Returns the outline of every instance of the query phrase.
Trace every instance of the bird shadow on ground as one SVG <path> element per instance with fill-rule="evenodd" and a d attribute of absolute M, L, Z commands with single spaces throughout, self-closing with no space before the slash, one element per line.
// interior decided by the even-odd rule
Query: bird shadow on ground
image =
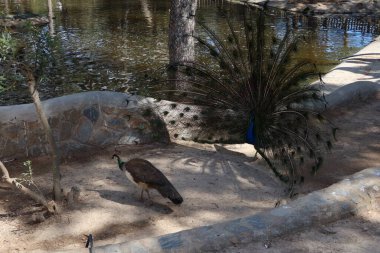
<path fill-rule="evenodd" d="M 127 205 L 133 205 L 135 206 L 148 208 L 156 212 L 164 214 L 169 214 L 173 212 L 173 209 L 166 205 L 152 201 L 153 200 L 147 200 L 141 201 L 132 199 L 127 197 L 125 192 L 121 191 L 107 190 L 91 190 L 99 193 L 100 197 L 120 204 Z"/>
<path fill-rule="evenodd" d="M 229 155 L 233 156 L 237 156 L 239 157 L 249 159 L 246 161 L 251 162 L 253 162 L 257 160 L 257 158 L 256 156 L 254 157 L 247 156 L 246 154 L 236 151 L 232 150 L 226 148 L 221 145 L 214 144 L 214 147 L 216 151 L 220 153 Z"/>

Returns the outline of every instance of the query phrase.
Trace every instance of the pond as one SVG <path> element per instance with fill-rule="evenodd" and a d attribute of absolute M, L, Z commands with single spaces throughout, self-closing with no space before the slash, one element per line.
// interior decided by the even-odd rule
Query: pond
<path fill-rule="evenodd" d="M 53 0 L 55 37 L 59 44 L 61 55 L 61 65 L 60 69 L 49 82 L 41 83 L 40 92 L 43 99 L 81 91 L 100 90 L 132 91 L 144 88 L 145 83 L 144 74 L 166 64 L 168 60 L 167 42 L 170 0 L 164 0 L 62 0 L 61 2 Z M 314 18 L 272 10 L 266 24 L 276 33 L 283 34 L 287 25 L 306 31 L 312 34 L 307 50 L 300 51 L 303 57 L 315 60 L 324 73 L 339 63 L 339 59 L 353 54 L 371 42 L 379 33 L 379 22 L 370 18 L 351 19 L 342 17 Z M 245 6 L 240 4 L 231 4 L 222 0 L 198 0 L 197 19 L 202 20 L 210 27 L 218 33 L 228 33 L 228 27 L 217 7 L 223 5 L 229 7 L 236 21 L 242 20 Z M 33 13 L 47 15 L 47 1 L 32 0 L 28 1 L 17 1 L 7 0 L 10 13 Z M 0 105 L 4 105 L 30 102 L 26 88 L 5 90 L 0 95 Z M 5 1 L 1 0 L 0 5 L 0 12 L 5 11 Z M 42 27 L 41 34 L 48 31 L 49 27 Z M 201 57 L 199 49 L 196 54 Z"/>

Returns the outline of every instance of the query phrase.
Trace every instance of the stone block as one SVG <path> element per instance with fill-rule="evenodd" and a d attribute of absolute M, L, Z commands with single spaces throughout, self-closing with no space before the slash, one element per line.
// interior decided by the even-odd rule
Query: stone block
<path fill-rule="evenodd" d="M 63 116 L 65 120 L 71 122 L 75 122 L 82 116 L 82 112 L 78 109 L 73 109 L 63 112 Z"/>
<path fill-rule="evenodd" d="M 63 122 L 62 121 L 61 126 L 59 130 L 60 130 L 60 134 L 59 134 L 61 142 L 62 141 L 67 140 L 71 138 L 72 132 L 72 127 L 73 127 L 71 123 L 67 122 Z"/>
<path fill-rule="evenodd" d="M 105 126 L 109 128 L 120 130 L 121 129 L 125 129 L 127 125 L 126 120 L 122 118 L 115 117 L 105 118 Z"/>
<path fill-rule="evenodd" d="M 38 129 L 42 127 L 41 123 L 37 120 L 35 121 L 30 121 L 26 122 L 26 125 L 25 126 L 28 131 L 32 131 L 36 129 Z"/>
<path fill-rule="evenodd" d="M 142 117 L 137 115 L 132 116 L 128 122 L 128 124 L 129 128 L 133 129 L 137 129 L 141 131 L 146 132 L 150 130 L 149 122 Z"/>
<path fill-rule="evenodd" d="M 60 119 L 57 117 L 49 117 L 48 120 L 48 122 L 51 128 L 58 128 L 60 124 Z"/>
<path fill-rule="evenodd" d="M 47 152 L 44 146 L 42 145 L 34 145 L 29 148 L 28 149 L 29 156 L 35 157 L 40 156 L 44 154 L 47 154 Z"/>
<path fill-rule="evenodd" d="M 81 117 L 78 122 L 77 126 L 75 128 L 73 136 L 73 139 L 77 140 L 82 143 L 86 143 L 90 138 L 92 134 L 93 129 L 93 125 L 91 121 L 85 117 Z"/>
<path fill-rule="evenodd" d="M 140 144 L 141 142 L 141 140 L 139 136 L 135 134 L 131 133 L 127 134 L 129 135 L 125 135 L 120 138 L 117 144 L 121 145 L 132 144 Z"/>
<path fill-rule="evenodd" d="M 17 140 L 17 144 L 20 148 L 25 147 L 26 147 L 27 143 L 26 138 L 25 140 L 24 136 L 21 137 L 17 139 L 15 140 Z"/>
<path fill-rule="evenodd" d="M 98 109 L 94 106 L 87 108 L 83 110 L 83 115 L 89 119 L 92 123 L 96 123 L 100 115 L 100 113 Z"/>
<path fill-rule="evenodd" d="M 31 129 L 27 132 L 26 141 L 28 146 L 41 145 L 43 145 L 47 143 L 46 137 L 42 129 L 35 129 L 31 130 Z"/>
<path fill-rule="evenodd" d="M 122 134 L 120 132 L 112 131 L 109 130 L 105 128 L 100 128 L 102 129 L 98 129 L 94 130 L 92 135 L 89 141 L 92 144 L 102 146 L 106 145 L 110 145 L 116 142 Z"/>
<path fill-rule="evenodd" d="M 101 109 L 103 113 L 104 114 L 109 115 L 118 114 L 119 112 L 118 108 L 112 107 L 103 106 Z"/>
<path fill-rule="evenodd" d="M 1 132 L 1 136 L 7 136 L 7 138 L 12 139 L 16 139 L 20 137 L 23 133 L 24 132 L 22 127 L 20 125 L 12 124 L 14 125 L 9 125 L 3 128 L 3 130 Z"/>
<path fill-rule="evenodd" d="M 5 154 L 1 154 L 1 155 L 8 156 L 12 156 L 16 154 L 20 153 L 20 151 L 22 151 L 18 145 L 17 143 L 12 140 L 7 140 L 9 141 L 5 142 L 6 144 L 4 148 Z"/>

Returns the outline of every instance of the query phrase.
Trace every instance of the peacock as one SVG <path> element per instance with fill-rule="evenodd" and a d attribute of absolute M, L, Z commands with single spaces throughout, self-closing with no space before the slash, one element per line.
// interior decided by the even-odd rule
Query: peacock
<path fill-rule="evenodd" d="M 163 197 L 171 200 L 174 204 L 178 205 L 183 202 L 183 198 L 163 173 L 147 160 L 136 158 L 132 159 L 127 162 L 123 162 L 117 154 L 112 155 L 112 159 L 116 159 L 120 170 L 124 172 L 129 180 L 141 188 L 141 192 L 140 199 L 143 200 L 143 196 L 144 190 L 147 194 L 149 199 L 150 199 L 149 189 L 156 189 Z"/>
<path fill-rule="evenodd" d="M 314 63 L 306 59 L 295 58 L 295 53 L 307 44 L 307 34 L 299 35 L 288 26 L 282 38 L 273 31 L 266 33 L 266 29 L 274 29 L 266 26 L 265 20 L 270 13 L 264 8 L 260 10 L 248 5 L 242 22 L 243 29 L 236 29 L 227 12 L 223 11 L 231 33 L 225 37 L 221 37 L 201 21 L 198 25 L 203 30 L 194 36 L 203 53 L 208 52 L 210 56 L 206 61 L 188 62 L 180 62 L 157 71 L 161 77 L 155 77 L 155 94 L 158 99 L 170 99 L 176 101 L 170 104 L 164 103 L 160 113 L 168 126 L 172 138 L 205 142 L 240 143 L 247 142 L 253 145 L 258 153 L 266 162 L 275 174 L 283 181 L 289 183 L 291 192 L 295 183 L 303 182 L 305 168 L 311 168 L 311 173 L 316 173 L 323 163 L 323 155 L 332 148 L 338 128 L 322 114 L 326 105 L 323 92 L 323 80 Z M 180 81 L 189 83 L 185 90 L 169 86 L 170 82 L 162 81 L 168 71 L 181 71 L 187 77 Z M 310 77 L 319 80 L 319 84 L 309 85 Z"/>

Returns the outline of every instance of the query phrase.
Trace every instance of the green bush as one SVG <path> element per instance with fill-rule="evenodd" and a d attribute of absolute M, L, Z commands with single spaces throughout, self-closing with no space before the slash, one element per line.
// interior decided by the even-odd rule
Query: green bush
<path fill-rule="evenodd" d="M 15 53 L 17 45 L 16 40 L 11 36 L 12 35 L 8 32 L 5 31 L 0 34 L 0 63 L 4 61 L 13 57 Z"/>

